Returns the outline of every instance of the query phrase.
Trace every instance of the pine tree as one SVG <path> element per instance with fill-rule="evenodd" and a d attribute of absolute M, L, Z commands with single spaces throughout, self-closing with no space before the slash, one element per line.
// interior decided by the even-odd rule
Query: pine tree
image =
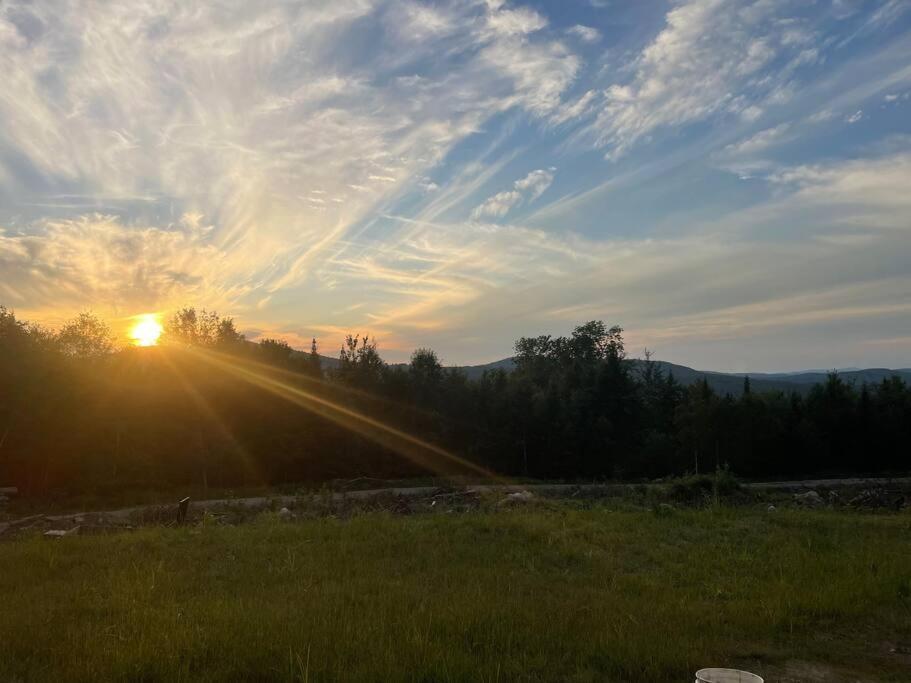
<path fill-rule="evenodd" d="M 322 373 L 321 360 L 318 351 L 318 347 L 316 337 L 312 338 L 310 353 L 308 361 L 310 373 L 315 377 L 321 377 Z"/>

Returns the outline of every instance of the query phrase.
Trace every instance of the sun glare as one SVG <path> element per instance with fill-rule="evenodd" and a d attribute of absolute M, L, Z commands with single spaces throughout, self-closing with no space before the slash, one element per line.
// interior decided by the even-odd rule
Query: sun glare
<path fill-rule="evenodd" d="M 154 314 L 145 314 L 137 317 L 137 322 L 131 329 L 129 335 L 135 345 L 143 347 L 154 346 L 157 344 L 162 332 L 162 327 L 157 318 Z"/>

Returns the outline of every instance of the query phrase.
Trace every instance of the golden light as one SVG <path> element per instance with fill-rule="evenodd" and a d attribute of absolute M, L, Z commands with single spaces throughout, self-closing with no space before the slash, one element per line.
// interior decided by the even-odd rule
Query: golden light
<path fill-rule="evenodd" d="M 153 314 L 144 314 L 137 317 L 137 322 L 130 330 L 129 335 L 135 345 L 143 347 L 153 346 L 157 344 L 162 332 L 162 327 L 158 320 L 157 316 Z"/>

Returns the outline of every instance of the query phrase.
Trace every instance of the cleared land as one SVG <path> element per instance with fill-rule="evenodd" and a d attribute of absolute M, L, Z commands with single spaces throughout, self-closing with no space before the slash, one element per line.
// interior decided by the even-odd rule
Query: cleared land
<path fill-rule="evenodd" d="M 728 508 L 650 512 L 597 503 L 543 502 L 511 509 L 403 516 L 378 513 L 285 522 L 267 513 L 253 523 L 232 527 L 208 525 L 177 529 L 151 528 L 109 536 L 21 539 L 0 544 L 0 680 L 93 681 L 97 680 L 596 681 L 689 681 L 697 667 L 738 664 L 776 680 L 907 681 L 911 663 L 911 514 Z"/>

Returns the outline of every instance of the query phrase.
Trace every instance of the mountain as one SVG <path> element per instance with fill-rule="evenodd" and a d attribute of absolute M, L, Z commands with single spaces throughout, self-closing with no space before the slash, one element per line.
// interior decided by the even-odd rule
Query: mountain
<path fill-rule="evenodd" d="M 464 372 L 469 379 L 479 379 L 483 376 L 484 372 L 496 370 L 502 370 L 506 372 L 511 372 L 515 367 L 515 363 L 512 357 L 485 364 L 469 366 L 454 366 L 458 369 Z"/>
<path fill-rule="evenodd" d="M 725 373 L 713 371 L 699 370 L 665 361 L 654 361 L 663 373 L 672 373 L 677 381 L 684 385 L 690 385 L 704 378 L 716 392 L 723 395 L 729 393 L 738 397 L 742 392 L 745 377 L 749 376 L 752 390 L 757 392 L 776 391 L 805 393 L 815 384 L 826 381 L 829 371 L 813 370 L 784 373 Z M 895 374 L 911 384 L 911 369 L 900 369 L 873 368 L 837 370 L 838 376 L 845 381 L 859 387 L 862 383 L 875 384 Z M 487 364 L 459 367 L 471 379 L 479 379 L 486 371 L 501 369 L 509 373 L 516 365 L 511 357 Z M 637 369 L 645 362 L 632 358 L 629 362 Z"/>
<path fill-rule="evenodd" d="M 684 385 L 689 385 L 705 378 L 714 391 L 722 395 L 729 393 L 738 397 L 742 392 L 745 377 L 749 376 L 752 391 L 758 392 L 775 391 L 806 393 L 815 384 L 825 382 L 830 371 L 816 369 L 783 373 L 726 373 L 696 369 L 664 361 L 655 361 L 663 373 L 672 373 L 677 381 Z M 861 369 L 849 368 L 835 371 L 841 379 L 858 387 L 864 383 L 875 384 L 895 374 L 911 384 L 911 368 L 898 369 L 876 368 Z M 453 367 L 464 372 L 469 379 L 476 380 L 481 378 L 485 372 L 499 370 L 510 372 L 515 368 L 515 361 L 510 357 L 484 364 Z M 322 368 L 329 370 L 337 368 L 339 363 L 338 357 L 321 356 Z M 632 359 L 628 361 L 636 370 L 645 362 L 638 359 Z M 405 366 L 405 363 L 392 364 L 392 366 Z M 302 355 L 306 352 L 296 351 Z"/>
<path fill-rule="evenodd" d="M 911 373 L 907 370 L 896 370 L 884 368 L 875 368 L 863 369 L 851 368 L 853 369 L 836 370 L 839 377 L 848 382 L 852 382 L 859 385 L 865 382 L 870 384 L 879 382 L 896 374 L 904 377 L 907 381 Z M 807 384 L 813 384 L 825 381 L 830 371 L 813 370 L 791 373 L 756 373 L 750 375 L 751 381 L 755 378 L 765 380 L 780 380 L 792 383 Z"/>

